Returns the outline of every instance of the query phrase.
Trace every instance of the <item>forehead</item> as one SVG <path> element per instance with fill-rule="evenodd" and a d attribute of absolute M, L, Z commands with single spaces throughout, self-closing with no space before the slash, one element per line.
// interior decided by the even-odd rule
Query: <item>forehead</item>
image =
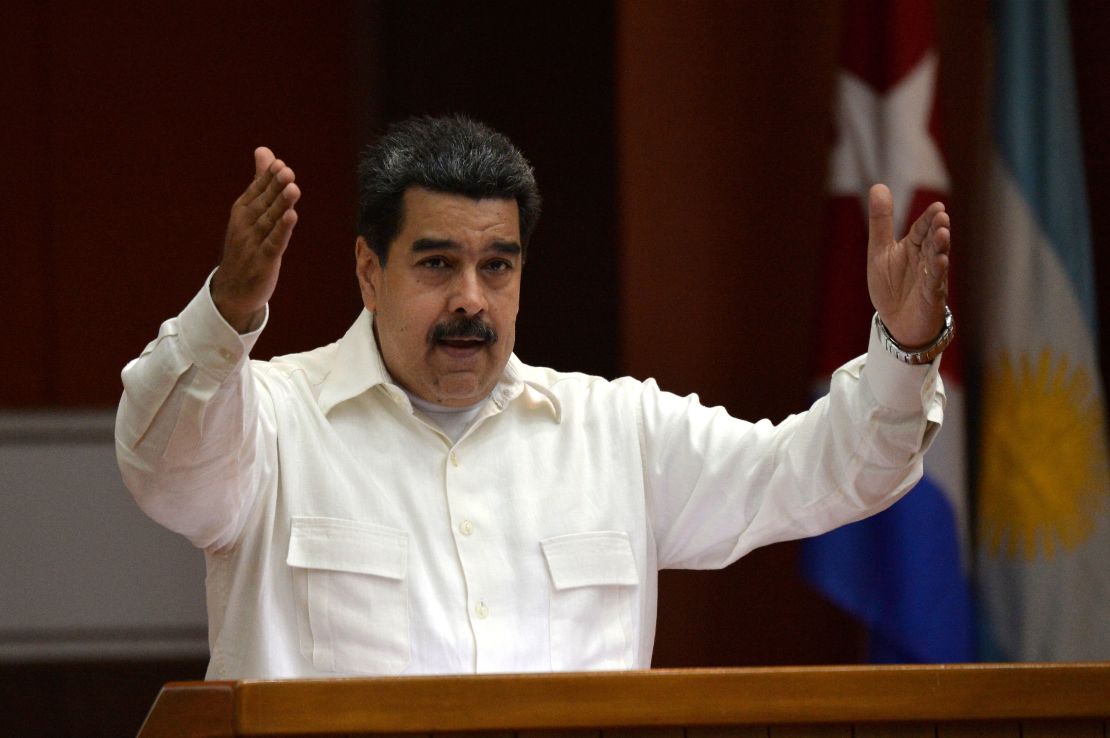
<path fill-rule="evenodd" d="M 410 187 L 404 192 L 398 240 L 405 244 L 420 238 L 433 238 L 463 242 L 508 241 L 520 242 L 519 212 L 515 198 L 488 198 L 476 199 L 463 195 L 439 192 L 419 187 Z"/>

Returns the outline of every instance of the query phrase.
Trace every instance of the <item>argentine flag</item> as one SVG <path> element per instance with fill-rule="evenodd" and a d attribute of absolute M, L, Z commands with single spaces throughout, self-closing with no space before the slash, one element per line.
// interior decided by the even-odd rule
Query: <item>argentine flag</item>
<path fill-rule="evenodd" d="M 863 345 L 872 313 L 865 282 L 867 237 L 866 206 L 868 188 L 875 182 L 887 183 L 894 195 L 896 236 L 904 235 L 913 219 L 935 200 L 947 200 L 949 177 L 938 146 L 935 104 L 938 62 L 929 0 L 849 0 L 845 4 L 844 34 L 836 106 L 837 141 L 830 160 L 827 235 L 825 242 L 819 375 L 827 387 L 827 377 Z M 940 361 L 947 398 L 944 425 L 925 457 L 925 476 L 903 499 L 879 515 L 844 527 L 802 544 L 802 573 L 823 594 L 868 627 L 868 659 L 874 662 L 961 662 L 974 660 L 974 638 L 969 577 L 972 555 L 968 532 L 962 365 L 959 336 Z M 958 305 L 952 305 L 958 325 L 963 315 Z M 959 239 L 953 251 L 959 265 Z"/>
<path fill-rule="evenodd" d="M 1108 475 L 1104 402 L 1096 349 L 1097 334 L 1090 233 L 1065 1 L 1025 0 L 994 4 L 995 51 L 992 147 L 988 156 L 987 224 L 981 285 L 976 290 L 983 304 L 979 346 L 982 367 L 977 506 L 977 564 L 985 659 L 999 661 L 1110 660 L 1110 479 Z"/>

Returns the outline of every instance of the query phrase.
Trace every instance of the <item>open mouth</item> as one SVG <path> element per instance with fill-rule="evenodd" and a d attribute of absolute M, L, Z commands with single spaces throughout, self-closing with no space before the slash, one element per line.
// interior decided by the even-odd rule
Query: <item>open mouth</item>
<path fill-rule="evenodd" d="M 471 356 L 479 352 L 486 345 L 487 341 L 477 338 L 452 338 L 450 339 L 441 339 L 435 342 L 438 346 L 452 356 L 461 357 Z"/>

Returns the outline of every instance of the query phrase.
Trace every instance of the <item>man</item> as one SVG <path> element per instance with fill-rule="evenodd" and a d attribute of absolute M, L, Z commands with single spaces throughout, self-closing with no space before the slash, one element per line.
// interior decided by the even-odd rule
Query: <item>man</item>
<path fill-rule="evenodd" d="M 527 366 L 512 354 L 522 268 L 540 205 L 530 165 L 506 138 L 467 118 L 421 118 L 397 124 L 363 157 L 356 269 L 366 309 L 340 341 L 308 353 L 249 363 L 297 216 L 295 173 L 265 148 L 255 151 L 255 179 L 233 206 L 222 261 L 203 290 L 123 372 L 125 389 L 117 423 L 117 449 L 124 478 L 145 512 L 206 550 L 212 678 L 644 668 L 650 665 L 656 615 L 656 573 L 660 568 L 719 568 L 766 543 L 819 533 L 889 506 L 920 476 L 922 454 L 938 427 L 944 402 L 935 360 L 951 336 L 945 305 L 950 221 L 939 202 L 928 209 L 901 242 L 892 237 L 890 192 L 872 189 L 868 282 L 877 313 L 868 353 L 834 373 L 830 395 L 780 424 L 748 423 L 630 378 L 612 381 Z"/>

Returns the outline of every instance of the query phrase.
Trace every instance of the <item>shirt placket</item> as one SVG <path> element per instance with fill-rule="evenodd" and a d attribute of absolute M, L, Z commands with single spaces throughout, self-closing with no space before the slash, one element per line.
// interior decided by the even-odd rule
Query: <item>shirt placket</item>
<path fill-rule="evenodd" d="M 520 387 L 497 387 L 486 408 L 454 445 L 447 450 L 444 465 L 445 494 L 451 523 L 451 529 L 467 595 L 467 615 L 474 641 L 475 672 L 489 671 L 488 664 L 499 663 L 506 624 L 507 603 L 497 603 L 495 593 L 504 590 L 493 581 L 498 574 L 495 562 L 507 554 L 496 549 L 498 537 L 491 535 L 498 511 L 488 509 L 488 498 L 480 488 L 480 462 L 470 454 L 473 446 L 466 441 L 486 421 L 504 410 Z"/>

